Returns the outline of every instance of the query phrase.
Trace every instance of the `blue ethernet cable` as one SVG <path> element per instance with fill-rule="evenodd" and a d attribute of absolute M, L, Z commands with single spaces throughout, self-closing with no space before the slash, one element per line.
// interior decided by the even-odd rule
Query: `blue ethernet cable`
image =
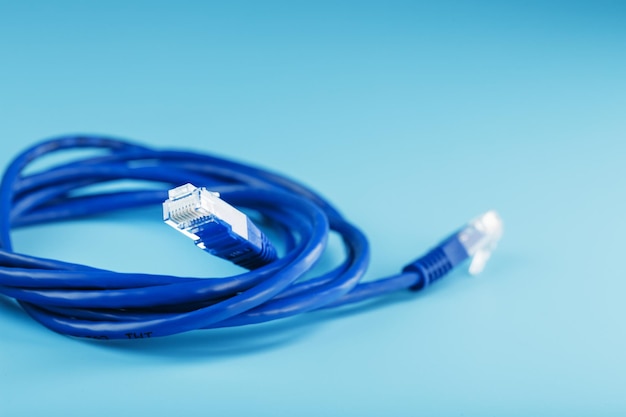
<path fill-rule="evenodd" d="M 193 330 L 245 325 L 264 322 L 322 309 L 337 307 L 402 290 L 422 290 L 470 258 L 470 273 L 479 273 L 502 235 L 502 221 L 495 211 L 486 212 L 452 234 L 424 255 L 405 266 L 399 274 L 371 281 L 363 281 L 369 262 L 369 246 L 365 235 L 316 192 L 278 173 L 207 154 L 176 150 L 153 149 L 124 140 L 90 135 L 68 135 L 41 142 L 19 154 L 6 169 L 0 188 L 0 293 L 15 300 L 31 317 L 52 330 L 62 334 L 93 339 L 130 339 L 165 336 Z M 13 228 L 67 220 L 162 203 L 164 221 L 205 251 L 241 266 L 243 272 L 227 278 L 202 278 L 149 274 L 123 273 L 13 252 L 10 233 Z M 307 274 L 325 251 L 328 236 L 332 231 L 340 236 L 346 249 L 345 258 L 338 266 L 318 276 Z M 95 149 L 101 153 L 33 172 L 24 171 L 31 163 L 46 155 L 75 149 Z M 254 211 L 276 230 L 281 238 L 281 254 L 244 211 Z M 129 179 L 155 184 L 130 190 L 106 191 L 92 186 Z"/>

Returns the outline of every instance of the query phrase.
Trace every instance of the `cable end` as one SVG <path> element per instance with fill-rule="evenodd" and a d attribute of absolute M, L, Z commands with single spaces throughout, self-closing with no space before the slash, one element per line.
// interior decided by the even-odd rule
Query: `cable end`
<path fill-rule="evenodd" d="M 191 184 L 186 184 L 170 190 L 168 194 L 169 199 L 163 202 L 163 216 L 164 222 L 186 236 L 192 239 L 198 247 L 214 255 L 230 261 L 248 269 L 253 269 L 266 265 L 277 258 L 276 250 L 266 237 L 246 215 L 220 198 L 218 193 L 212 192 L 203 187 L 196 187 Z"/>
<path fill-rule="evenodd" d="M 465 226 L 450 236 L 423 256 L 409 264 L 402 270 L 406 272 L 416 272 L 420 277 L 418 283 L 411 288 L 417 290 L 438 280 L 447 274 L 454 268 L 469 258 L 470 262 L 469 271 L 474 276 L 482 271 L 496 246 L 503 234 L 503 222 L 496 211 L 491 210 L 473 219 Z"/>
<path fill-rule="evenodd" d="M 466 250 L 471 259 L 469 269 L 470 274 L 475 275 L 479 274 L 484 268 L 492 253 L 495 249 L 503 233 L 503 223 L 501 218 L 495 210 L 490 210 L 469 222 L 466 227 L 458 233 L 459 240 Z"/>

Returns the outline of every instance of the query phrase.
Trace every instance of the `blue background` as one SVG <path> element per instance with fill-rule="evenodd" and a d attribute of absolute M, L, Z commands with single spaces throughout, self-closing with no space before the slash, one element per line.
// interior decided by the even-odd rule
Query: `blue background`
<path fill-rule="evenodd" d="M 193 333 L 160 339 L 105 343 L 87 342 L 55 335 L 30 319 L 7 298 L 0 299 L 0 415 L 5 416 L 62 415 L 355 415 L 626 415 L 626 316 L 624 264 L 626 151 L 626 3 L 622 2 L 273 2 L 0 2 L 0 163 L 4 166 L 19 150 L 42 138 L 69 132 L 110 133 L 154 145 L 211 151 L 278 170 L 317 188 L 366 231 L 374 249 L 369 278 L 391 274 L 473 216 L 494 207 L 505 219 L 505 237 L 483 275 L 471 278 L 461 271 L 423 293 L 401 293 L 361 306 L 246 328 Z M 205 275 L 232 273 L 231 267 L 211 258 L 161 224 L 159 207 L 14 232 L 16 250 L 119 270 Z"/>

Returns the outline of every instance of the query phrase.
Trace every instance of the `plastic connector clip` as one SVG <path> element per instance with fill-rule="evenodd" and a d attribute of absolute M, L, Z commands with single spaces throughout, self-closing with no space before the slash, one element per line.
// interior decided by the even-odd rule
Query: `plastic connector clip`
<path fill-rule="evenodd" d="M 192 239 L 198 247 L 214 255 L 227 260 L 248 269 L 256 269 L 269 263 L 277 258 L 276 250 L 263 233 L 246 215 L 221 199 L 218 193 L 212 192 L 203 187 L 196 187 L 191 184 L 186 184 L 168 191 L 168 200 L 163 202 L 163 218 L 165 223 Z"/>
<path fill-rule="evenodd" d="M 492 210 L 485 213 L 472 220 L 465 226 L 450 236 L 423 256 L 403 268 L 403 272 L 415 272 L 421 277 L 411 289 L 418 290 L 440 279 L 451 271 L 455 267 L 471 257 L 469 269 L 470 274 L 474 275 L 481 272 L 501 237 L 503 233 L 503 223 L 497 212 Z"/>

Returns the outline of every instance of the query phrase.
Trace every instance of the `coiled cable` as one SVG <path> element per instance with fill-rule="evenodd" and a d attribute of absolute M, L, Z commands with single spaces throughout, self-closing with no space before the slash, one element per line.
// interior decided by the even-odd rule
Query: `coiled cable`
<path fill-rule="evenodd" d="M 192 330 L 253 324 L 359 301 L 403 289 L 419 289 L 431 282 L 430 276 L 440 275 L 441 265 L 429 266 L 418 260 L 408 265 L 403 273 L 373 281 L 362 282 L 369 260 L 369 247 L 365 235 L 341 215 L 328 201 L 312 190 L 279 174 L 212 155 L 185 151 L 153 149 L 123 140 L 89 135 L 69 135 L 41 142 L 18 155 L 6 169 L 0 189 L 0 294 L 14 298 L 31 317 L 52 330 L 67 335 L 100 339 L 126 339 L 165 336 Z M 253 210 L 280 232 L 284 254 L 273 261 L 231 277 L 186 277 L 152 274 L 121 273 L 58 260 L 46 259 L 13 252 L 10 233 L 12 228 L 92 216 L 117 210 L 159 204 L 168 199 L 168 190 L 190 182 L 219 193 L 223 200 L 234 206 Z M 339 234 L 345 247 L 345 258 L 337 267 L 316 277 L 303 278 L 324 252 L 330 231 Z M 31 163 L 46 155 L 77 149 L 96 149 L 103 152 L 32 173 L 24 172 Z M 134 190 L 100 191 L 94 185 L 130 179 L 152 182 L 151 186 L 137 186 Z M 454 249 L 450 268 L 473 254 L 464 247 Z"/>

